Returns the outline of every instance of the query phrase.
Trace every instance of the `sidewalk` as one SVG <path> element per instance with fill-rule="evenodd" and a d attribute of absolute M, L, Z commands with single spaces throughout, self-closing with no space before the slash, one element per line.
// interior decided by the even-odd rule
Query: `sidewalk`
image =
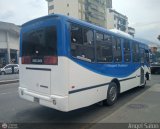
<path fill-rule="evenodd" d="M 0 75 L 0 81 L 6 80 L 10 80 L 19 79 L 19 74 L 11 74 L 9 75 Z"/>
<path fill-rule="evenodd" d="M 103 119 L 93 126 L 92 125 L 91 129 L 102 129 L 105 125 L 107 129 L 107 125 L 101 123 L 160 123 L 160 84 L 157 84 L 153 86 L 145 92 L 128 103 L 126 104 L 122 107 L 109 116 L 105 116 L 107 117 Z"/>

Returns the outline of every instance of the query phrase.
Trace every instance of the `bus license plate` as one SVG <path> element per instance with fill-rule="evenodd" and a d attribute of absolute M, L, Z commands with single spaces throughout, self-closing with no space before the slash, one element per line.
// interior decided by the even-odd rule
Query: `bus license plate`
<path fill-rule="evenodd" d="M 39 98 L 34 97 L 34 102 L 39 103 Z"/>
<path fill-rule="evenodd" d="M 43 64 L 43 58 L 32 58 L 32 63 L 35 64 Z"/>

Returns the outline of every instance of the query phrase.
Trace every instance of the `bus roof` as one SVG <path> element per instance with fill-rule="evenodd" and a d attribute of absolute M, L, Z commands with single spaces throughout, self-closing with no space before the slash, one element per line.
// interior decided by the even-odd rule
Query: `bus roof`
<path fill-rule="evenodd" d="M 145 45 L 145 46 L 149 46 L 147 44 L 143 43 L 140 41 L 134 38 L 128 36 L 113 32 L 109 30 L 108 30 L 105 28 L 89 23 L 85 21 L 84 21 L 71 17 L 60 14 L 49 14 L 51 15 L 44 16 L 30 21 L 23 24 L 22 27 L 29 25 L 27 24 L 32 24 L 32 23 L 46 19 L 52 18 L 55 17 L 60 18 L 62 20 L 70 21 L 74 23 L 75 23 L 91 28 L 96 30 L 102 32 L 110 34 L 114 36 L 116 36 L 120 38 L 123 38 L 137 42 L 138 42 Z"/>

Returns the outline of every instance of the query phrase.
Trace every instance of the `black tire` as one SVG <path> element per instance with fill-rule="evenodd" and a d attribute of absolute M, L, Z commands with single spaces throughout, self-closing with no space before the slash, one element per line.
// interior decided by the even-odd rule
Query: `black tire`
<path fill-rule="evenodd" d="M 145 76 L 148 81 L 149 79 L 149 74 L 147 72 Z"/>
<path fill-rule="evenodd" d="M 141 88 L 145 88 L 146 86 L 146 79 L 144 85 L 141 86 Z"/>
<path fill-rule="evenodd" d="M 118 88 L 116 83 L 115 82 L 111 82 L 109 85 L 107 94 L 107 98 L 108 99 L 104 100 L 104 105 L 112 106 L 113 105 L 116 103 L 118 96 Z"/>

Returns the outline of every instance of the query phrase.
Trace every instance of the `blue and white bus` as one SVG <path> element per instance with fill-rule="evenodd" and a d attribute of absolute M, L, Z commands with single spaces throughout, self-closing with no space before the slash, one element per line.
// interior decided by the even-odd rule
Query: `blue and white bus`
<path fill-rule="evenodd" d="M 20 97 L 29 101 L 36 102 L 42 105 L 55 109 L 66 112 L 84 107 L 86 107 L 99 102 L 103 102 L 108 105 L 113 105 L 117 100 L 118 94 L 122 93 L 128 90 L 138 86 L 144 87 L 146 84 L 146 80 L 150 79 L 149 51 L 148 46 L 128 37 L 113 33 L 105 29 L 89 23 L 65 16 L 56 14 L 58 15 L 51 15 L 39 18 L 26 23 L 22 27 L 20 38 L 20 80 L 19 93 Z"/>

